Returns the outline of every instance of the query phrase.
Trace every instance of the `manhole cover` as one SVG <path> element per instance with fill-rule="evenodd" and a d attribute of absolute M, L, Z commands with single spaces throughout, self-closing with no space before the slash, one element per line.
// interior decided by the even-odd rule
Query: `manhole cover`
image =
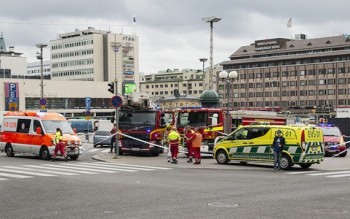
<path fill-rule="evenodd" d="M 219 202 L 214 202 L 212 203 L 208 203 L 208 206 L 222 208 L 236 208 L 240 205 L 236 204 L 225 203 Z"/>

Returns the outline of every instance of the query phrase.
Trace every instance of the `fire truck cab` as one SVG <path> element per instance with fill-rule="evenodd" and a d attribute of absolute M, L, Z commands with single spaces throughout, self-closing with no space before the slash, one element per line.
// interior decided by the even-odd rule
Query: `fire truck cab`
<path fill-rule="evenodd" d="M 163 135 L 167 126 L 174 124 L 174 112 L 170 111 L 162 111 L 161 109 L 150 103 L 149 98 L 147 94 L 136 94 L 127 98 L 119 111 L 119 130 L 123 135 L 120 139 L 120 153 L 149 153 L 156 157 L 163 152 L 163 148 L 155 145 L 160 145 L 163 139 Z"/>

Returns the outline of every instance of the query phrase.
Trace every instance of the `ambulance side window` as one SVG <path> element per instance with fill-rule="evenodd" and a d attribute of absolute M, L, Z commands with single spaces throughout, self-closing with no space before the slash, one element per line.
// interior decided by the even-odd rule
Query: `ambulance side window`
<path fill-rule="evenodd" d="M 28 133 L 29 131 L 29 129 L 31 121 L 30 119 L 18 119 L 17 128 L 17 130 L 15 131 L 22 133 Z"/>
<path fill-rule="evenodd" d="M 40 122 L 38 120 L 34 120 L 33 125 L 33 132 L 36 132 L 36 130 L 38 127 L 42 129 Z"/>

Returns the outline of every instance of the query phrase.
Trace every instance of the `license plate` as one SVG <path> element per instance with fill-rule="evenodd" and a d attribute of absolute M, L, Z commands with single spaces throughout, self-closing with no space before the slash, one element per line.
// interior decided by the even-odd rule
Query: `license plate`
<path fill-rule="evenodd" d="M 312 147 L 312 151 L 318 151 L 318 147 Z"/>
<path fill-rule="evenodd" d="M 201 147 L 200 151 L 203 152 L 208 152 L 209 151 L 208 148 L 210 147 L 206 146 L 201 146 Z"/>
<path fill-rule="evenodd" d="M 141 149 L 137 148 L 132 148 L 132 151 L 139 151 Z"/>

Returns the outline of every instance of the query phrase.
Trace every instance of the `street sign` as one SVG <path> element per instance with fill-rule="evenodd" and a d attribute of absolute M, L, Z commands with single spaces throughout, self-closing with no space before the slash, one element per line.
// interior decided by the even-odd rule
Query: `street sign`
<path fill-rule="evenodd" d="M 85 111 L 85 115 L 88 116 L 92 115 L 91 114 L 91 111 Z"/>
<path fill-rule="evenodd" d="M 113 96 L 111 100 L 111 103 L 114 107 L 115 108 L 117 109 L 118 108 L 122 105 L 123 101 L 121 96 L 115 95 L 117 96 Z"/>
<path fill-rule="evenodd" d="M 85 101 L 86 111 L 90 111 L 91 109 L 91 97 L 85 97 Z"/>
<path fill-rule="evenodd" d="M 39 104 L 42 105 L 46 105 L 47 103 L 47 99 L 45 98 L 40 98 L 39 100 Z"/>

